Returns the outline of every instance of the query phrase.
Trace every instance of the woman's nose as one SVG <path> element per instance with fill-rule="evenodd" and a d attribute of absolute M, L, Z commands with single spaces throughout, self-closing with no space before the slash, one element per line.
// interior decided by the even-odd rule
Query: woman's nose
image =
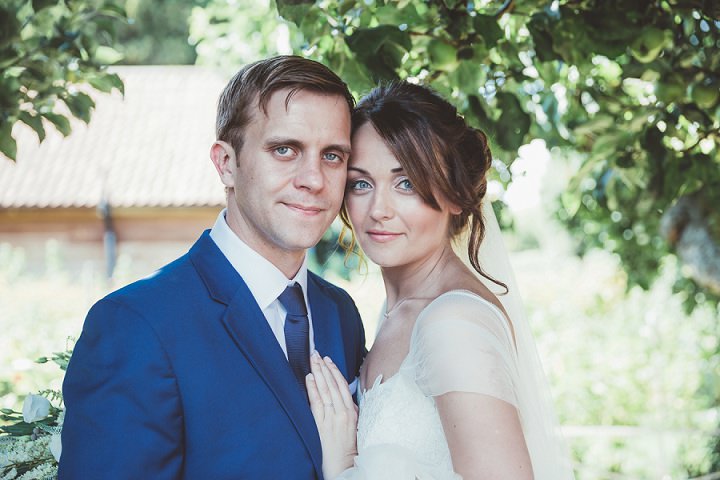
<path fill-rule="evenodd" d="M 376 221 L 388 219 L 392 217 L 394 212 L 391 200 L 388 194 L 380 191 L 376 189 L 371 206 L 370 213 L 370 217 Z"/>

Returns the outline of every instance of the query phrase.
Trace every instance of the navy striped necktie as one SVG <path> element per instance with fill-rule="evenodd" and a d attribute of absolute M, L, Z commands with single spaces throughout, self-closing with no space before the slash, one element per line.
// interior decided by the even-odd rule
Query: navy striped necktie
<path fill-rule="evenodd" d="M 305 376 L 310 373 L 309 330 L 309 324 L 308 313 L 303 294 L 302 287 L 297 283 L 288 286 L 278 298 L 287 312 L 284 329 L 287 352 L 289 363 L 302 391 L 307 395 L 305 384 Z"/>

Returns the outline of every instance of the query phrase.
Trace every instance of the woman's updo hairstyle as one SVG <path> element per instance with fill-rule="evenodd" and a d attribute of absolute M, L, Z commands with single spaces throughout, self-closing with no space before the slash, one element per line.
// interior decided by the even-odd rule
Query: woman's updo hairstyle
<path fill-rule="evenodd" d="M 406 82 L 394 82 L 376 87 L 357 104 L 352 116 L 352 134 L 369 122 L 404 169 L 419 196 L 434 209 L 440 210 L 436 195 L 440 196 L 461 210 L 460 214 L 451 216 L 449 234 L 453 239 L 469 227 L 468 255 L 472 266 L 479 274 L 506 288 L 504 284 L 486 275 L 479 264 L 478 251 L 484 236 L 485 228 L 482 212 L 482 203 L 487 190 L 487 175 L 492 159 L 486 135 L 480 130 L 470 127 L 458 113 L 456 108 L 428 87 Z M 350 224 L 345 206 L 339 215 L 349 228 Z"/>

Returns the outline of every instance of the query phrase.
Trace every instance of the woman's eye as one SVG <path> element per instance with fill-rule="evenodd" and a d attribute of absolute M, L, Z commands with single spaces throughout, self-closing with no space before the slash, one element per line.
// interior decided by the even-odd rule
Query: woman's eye
<path fill-rule="evenodd" d="M 398 183 L 398 187 L 403 190 L 409 191 L 413 191 L 414 189 L 412 182 L 408 179 L 404 179 Z"/>
<path fill-rule="evenodd" d="M 364 180 L 356 180 L 348 182 L 348 189 L 351 190 L 358 191 L 365 190 L 371 188 L 371 187 L 370 183 Z"/>

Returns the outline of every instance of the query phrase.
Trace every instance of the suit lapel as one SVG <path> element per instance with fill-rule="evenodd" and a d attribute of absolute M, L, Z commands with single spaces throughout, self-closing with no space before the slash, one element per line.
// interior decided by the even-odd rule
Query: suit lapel
<path fill-rule="evenodd" d="M 308 279 L 308 296 L 312 318 L 315 349 L 323 356 L 329 356 L 347 378 L 348 374 L 346 364 L 345 352 L 338 309 L 336 304 L 332 301 L 330 296 L 325 294 L 322 288 L 309 272 Z M 348 382 L 354 380 L 350 378 Z"/>
<path fill-rule="evenodd" d="M 315 424 L 306 398 L 300 389 L 281 348 L 267 322 L 248 289 L 243 283 L 232 300 L 222 321 L 231 337 L 278 400 L 297 430 L 311 455 L 315 468 L 319 475 L 322 470 L 321 447 Z"/>
<path fill-rule="evenodd" d="M 237 289 L 238 282 L 242 281 L 240 276 L 225 257 L 211 238 L 209 234 L 210 230 L 206 230 L 190 250 L 188 254 L 192 263 L 209 292 L 210 298 L 226 305 L 231 301 Z"/>
<path fill-rule="evenodd" d="M 190 255 L 194 265 L 208 288 L 212 299 L 228 305 L 221 323 L 234 342 L 278 400 L 300 435 L 310 455 L 319 478 L 322 470 L 321 447 L 315 424 L 308 403 L 299 387 L 286 358 L 263 314 L 245 283 L 225 258 L 206 232 L 191 250 Z"/>

